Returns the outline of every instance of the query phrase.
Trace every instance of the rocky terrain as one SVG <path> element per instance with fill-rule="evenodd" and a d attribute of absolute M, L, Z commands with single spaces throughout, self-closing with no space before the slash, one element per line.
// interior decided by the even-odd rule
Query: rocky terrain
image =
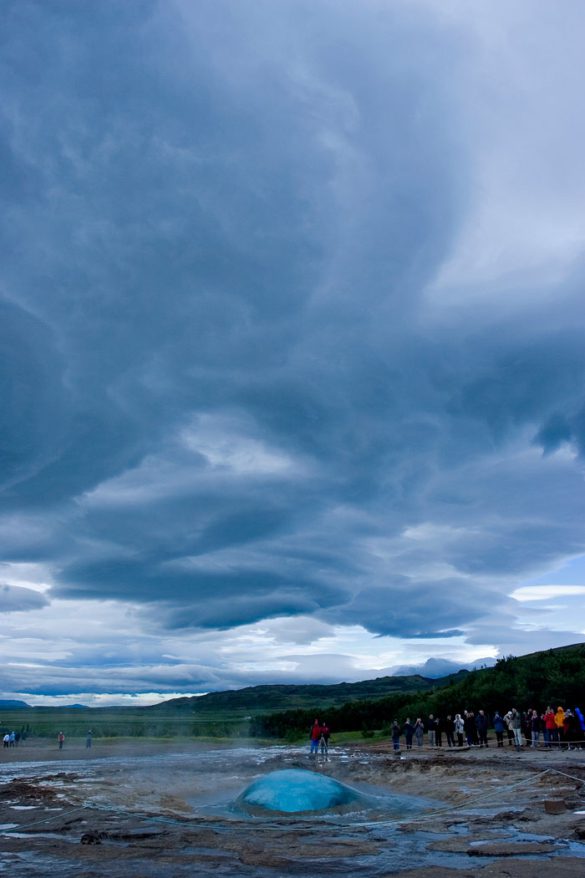
<path fill-rule="evenodd" d="M 387 745 L 332 750 L 328 761 L 310 761 L 305 751 L 293 748 L 211 750 L 195 745 L 133 745 L 123 750 L 89 751 L 70 746 L 68 752 L 29 742 L 17 752 L 4 753 L 0 768 L 1 867 L 20 876 L 121 876 L 246 875 L 271 876 L 309 872 L 321 875 L 389 875 L 465 878 L 472 876 L 518 878 L 534 875 L 537 860 L 553 860 L 556 877 L 581 875 L 585 867 L 585 751 L 560 752 L 499 750 L 413 751 L 395 756 Z M 246 783 L 271 771 L 291 767 L 311 768 L 373 796 L 369 808 L 347 814 L 282 814 L 274 811 L 254 820 L 232 806 Z"/>

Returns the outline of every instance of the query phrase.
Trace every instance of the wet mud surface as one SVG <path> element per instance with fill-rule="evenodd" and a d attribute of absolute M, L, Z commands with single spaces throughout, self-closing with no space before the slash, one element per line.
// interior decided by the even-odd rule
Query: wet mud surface
<path fill-rule="evenodd" d="M 397 758 L 386 746 L 363 749 L 333 749 L 328 762 L 310 761 L 304 751 L 291 748 L 213 750 L 193 745 L 169 751 L 136 747 L 102 756 L 97 746 L 92 754 L 45 754 L 39 749 L 36 757 L 0 763 L 0 873 L 22 876 L 101 876 L 143 878 L 154 876 L 274 876 L 303 874 L 373 876 L 397 875 L 448 878 L 525 878 L 545 867 L 554 869 L 556 878 L 585 874 L 585 752 L 549 753 L 412 751 Z M 270 772 L 292 768 L 307 768 L 347 784 L 361 794 L 355 810 L 291 814 L 270 811 L 258 818 L 238 809 L 237 800 L 245 786 Z"/>

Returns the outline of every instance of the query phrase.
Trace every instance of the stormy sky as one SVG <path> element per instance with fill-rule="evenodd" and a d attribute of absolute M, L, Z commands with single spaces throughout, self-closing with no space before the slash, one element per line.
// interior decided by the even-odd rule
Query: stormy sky
<path fill-rule="evenodd" d="M 123 703 L 267 682 L 333 682 L 363 679 L 410 667 L 438 670 L 581 641 L 585 632 L 585 248 L 584 77 L 585 10 L 580 0 L 478 0 L 159 0 L 37 0 L 2 0 L 0 147 L 0 695 L 40 703 Z"/>

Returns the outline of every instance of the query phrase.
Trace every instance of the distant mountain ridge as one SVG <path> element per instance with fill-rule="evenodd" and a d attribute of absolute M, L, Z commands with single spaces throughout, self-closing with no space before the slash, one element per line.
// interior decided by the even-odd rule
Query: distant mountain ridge
<path fill-rule="evenodd" d="M 461 670 L 465 670 L 470 671 L 482 668 L 491 667 L 495 666 L 497 659 L 490 657 L 485 657 L 466 664 L 445 659 L 429 658 L 423 665 L 403 665 L 391 668 L 390 673 L 397 676 L 408 675 L 420 675 L 426 678 L 438 679 L 450 675 L 454 674 Z"/>
<path fill-rule="evenodd" d="M 380 698 L 391 694 L 417 692 L 452 683 L 468 673 L 464 670 L 439 680 L 425 677 L 417 674 L 408 676 L 387 676 L 361 682 L 332 684 L 289 684 L 263 685 L 209 693 L 202 696 L 188 696 L 171 699 L 143 709 L 154 712 L 174 710 L 181 712 L 201 713 L 223 711 L 259 710 L 272 711 L 294 708 L 309 708 L 313 706 L 323 709 L 353 701 Z"/>

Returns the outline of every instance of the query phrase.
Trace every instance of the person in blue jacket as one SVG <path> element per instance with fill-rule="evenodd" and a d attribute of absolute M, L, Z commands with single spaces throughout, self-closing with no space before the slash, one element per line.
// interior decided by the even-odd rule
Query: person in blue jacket
<path fill-rule="evenodd" d="M 488 720 L 483 710 L 479 710 L 475 720 L 480 747 L 488 746 L 487 736 L 488 726 Z"/>
<path fill-rule="evenodd" d="M 504 720 L 498 712 L 496 712 L 494 718 L 493 722 L 494 730 L 496 734 L 497 743 L 497 747 L 503 747 L 503 737 L 506 726 Z"/>

